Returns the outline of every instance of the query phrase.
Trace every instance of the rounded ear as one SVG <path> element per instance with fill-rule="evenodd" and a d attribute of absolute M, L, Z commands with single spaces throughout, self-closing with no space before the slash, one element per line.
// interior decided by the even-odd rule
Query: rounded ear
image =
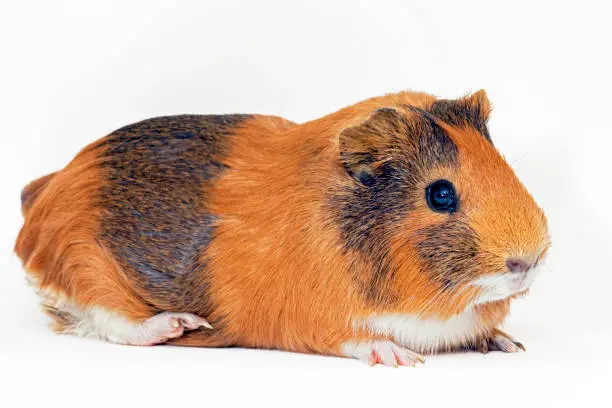
<path fill-rule="evenodd" d="M 381 166 L 392 158 L 391 152 L 398 143 L 400 136 L 407 134 L 408 124 L 403 114 L 395 108 L 382 108 L 375 110 L 368 119 L 360 124 L 343 130 L 340 135 L 339 142 L 340 158 L 345 168 L 352 177 L 368 187 L 374 184 L 377 176 L 382 171 Z"/>
<path fill-rule="evenodd" d="M 441 99 L 434 102 L 428 110 L 430 114 L 439 119 L 452 126 L 463 127 L 473 127 L 491 143 L 491 139 L 487 127 L 487 123 L 491 110 L 491 105 L 484 90 L 479 90 L 473 94 L 462 98 L 453 100 Z"/>
<path fill-rule="evenodd" d="M 469 101 L 469 104 L 477 108 L 481 113 L 485 121 L 487 121 L 490 115 L 492 109 L 491 104 L 489 100 L 485 90 L 482 89 L 465 98 Z"/>

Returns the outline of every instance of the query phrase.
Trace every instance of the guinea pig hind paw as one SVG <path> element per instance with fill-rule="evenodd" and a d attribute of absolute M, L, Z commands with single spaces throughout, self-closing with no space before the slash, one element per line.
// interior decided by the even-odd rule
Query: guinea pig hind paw
<path fill-rule="evenodd" d="M 425 363 L 424 357 L 420 354 L 406 348 L 399 346 L 392 341 L 384 340 L 376 340 L 372 341 L 359 341 L 361 342 L 350 341 L 343 344 L 342 349 L 345 356 L 355 358 L 360 360 L 371 366 L 378 364 L 395 367 L 402 366 L 414 366 L 418 363 Z"/>
<path fill-rule="evenodd" d="M 187 313 L 165 312 L 154 316 L 143 322 L 133 337 L 128 342 L 129 344 L 147 346 L 164 343 L 171 339 L 181 337 L 185 331 L 191 330 L 195 330 L 201 327 L 212 329 L 212 326 L 204 319 L 196 315 Z"/>
<path fill-rule="evenodd" d="M 500 351 L 508 353 L 512 353 L 517 352 L 521 350 L 525 351 L 526 350 L 525 346 L 521 343 L 513 339 L 512 337 L 500 330 L 496 329 L 492 336 L 487 339 L 483 339 L 481 342 L 480 350 L 482 353 L 486 353 L 489 351 Z"/>

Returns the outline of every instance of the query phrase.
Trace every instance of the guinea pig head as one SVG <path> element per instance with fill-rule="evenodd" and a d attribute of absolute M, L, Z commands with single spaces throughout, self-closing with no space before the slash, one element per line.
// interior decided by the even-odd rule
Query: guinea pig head
<path fill-rule="evenodd" d="M 343 240 L 348 249 L 369 260 L 373 266 L 372 272 L 364 277 L 358 271 L 356 278 L 372 302 L 402 305 L 415 312 L 446 315 L 458 312 L 468 306 L 506 299 L 525 292 L 530 286 L 546 251 L 550 246 L 545 215 L 494 146 L 486 125 L 491 107 L 483 90 L 468 97 L 456 100 L 435 100 L 418 107 L 402 104 L 377 109 L 363 122 L 343 130 L 338 141 L 342 165 L 351 177 L 335 197 Z"/>

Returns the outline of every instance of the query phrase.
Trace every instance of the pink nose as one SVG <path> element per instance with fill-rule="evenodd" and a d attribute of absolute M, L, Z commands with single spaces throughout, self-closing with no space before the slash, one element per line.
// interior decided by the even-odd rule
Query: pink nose
<path fill-rule="evenodd" d="M 521 258 L 512 257 L 514 258 L 507 258 L 506 263 L 507 267 L 510 272 L 524 273 L 532 268 L 533 264 Z"/>

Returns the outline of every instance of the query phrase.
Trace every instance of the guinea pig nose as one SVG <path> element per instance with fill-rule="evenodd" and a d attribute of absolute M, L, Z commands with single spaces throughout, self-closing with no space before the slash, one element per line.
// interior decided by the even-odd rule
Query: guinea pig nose
<path fill-rule="evenodd" d="M 528 262 L 523 259 L 514 257 L 512 258 L 507 258 L 506 263 L 507 267 L 510 272 L 520 272 L 524 273 L 528 271 L 532 266 L 531 263 Z"/>

